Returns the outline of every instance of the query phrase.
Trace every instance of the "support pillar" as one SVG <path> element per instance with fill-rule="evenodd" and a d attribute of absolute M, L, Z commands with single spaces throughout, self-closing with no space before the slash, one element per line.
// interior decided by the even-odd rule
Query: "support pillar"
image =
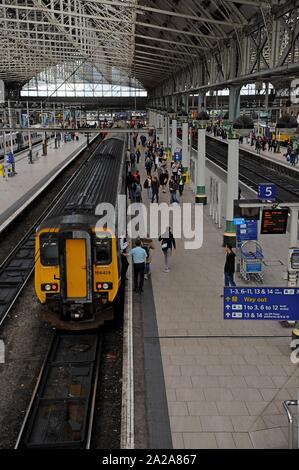
<path fill-rule="evenodd" d="M 28 138 L 29 156 L 29 161 L 32 162 L 32 145 L 31 134 L 29 130 L 28 132 Z M 30 125 L 30 119 L 29 104 L 27 100 L 26 104 L 27 114 L 27 126 L 29 129 Z"/>
<path fill-rule="evenodd" d="M 176 94 L 174 97 L 174 110 L 176 114 L 178 110 L 178 97 Z"/>
<path fill-rule="evenodd" d="M 172 130 L 171 143 L 172 157 L 174 154 L 175 150 L 177 147 L 177 120 L 172 119 Z"/>
<path fill-rule="evenodd" d="M 229 90 L 229 120 L 230 122 L 234 122 L 236 118 L 238 118 L 240 114 L 240 90 L 241 90 L 240 86 L 231 86 Z"/>
<path fill-rule="evenodd" d="M 166 119 L 164 115 L 162 113 L 161 118 L 161 135 L 160 140 L 163 144 L 165 148 L 166 134 Z"/>
<path fill-rule="evenodd" d="M 196 193 L 195 202 L 197 203 L 207 205 L 207 199 L 205 185 L 205 178 L 206 156 L 206 129 L 198 129 L 198 146 L 197 163 L 196 188 Z"/>
<path fill-rule="evenodd" d="M 265 91 L 265 109 L 268 110 L 269 102 L 269 82 L 266 82 L 265 85 L 266 86 Z"/>
<path fill-rule="evenodd" d="M 188 92 L 185 96 L 185 111 L 188 115 L 189 111 L 189 94 Z"/>
<path fill-rule="evenodd" d="M 298 247 L 298 219 L 299 207 L 291 207 L 290 210 L 290 234 L 289 249 L 289 253 L 288 260 L 289 258 L 288 268 L 288 287 L 297 287 L 298 276 L 298 272 L 292 269 L 291 262 L 291 256 L 293 249 Z"/>
<path fill-rule="evenodd" d="M 228 138 L 228 162 L 227 185 L 226 215 L 226 230 L 224 234 L 223 241 L 224 246 L 228 243 L 234 247 L 236 243 L 236 238 L 235 225 L 233 224 L 233 220 L 234 200 L 238 199 L 239 173 L 239 142 L 238 138 Z"/>
<path fill-rule="evenodd" d="M 12 112 L 10 101 L 9 99 L 8 101 L 8 109 L 9 127 L 11 128 L 13 127 Z M 11 129 L 10 132 L 10 150 L 12 154 L 14 153 L 13 144 L 13 137 Z"/>
<path fill-rule="evenodd" d="M 184 169 L 184 173 L 187 173 L 189 169 L 189 159 L 188 140 L 188 131 L 189 129 L 188 122 L 183 122 L 182 125 L 182 164 Z"/>
<path fill-rule="evenodd" d="M 206 92 L 204 91 L 199 91 L 198 100 L 198 114 L 206 110 Z"/>
<path fill-rule="evenodd" d="M 165 143 L 164 148 L 166 144 L 166 146 L 167 156 L 170 146 L 170 119 L 168 115 L 165 118 Z"/>

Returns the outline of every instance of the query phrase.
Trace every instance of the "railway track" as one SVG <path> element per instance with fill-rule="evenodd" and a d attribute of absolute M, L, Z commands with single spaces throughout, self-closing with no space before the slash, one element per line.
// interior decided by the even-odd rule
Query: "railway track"
<path fill-rule="evenodd" d="M 284 201 L 291 202 L 298 202 L 299 198 L 299 173 L 298 178 L 285 174 L 284 167 L 277 165 L 273 168 L 269 167 L 269 164 L 267 160 L 260 158 L 257 160 L 251 156 L 252 155 L 244 150 L 240 151 L 239 170 L 239 179 L 257 192 L 258 184 L 265 182 L 275 183 L 277 187 L 277 199 L 280 203 Z M 227 172 L 227 148 L 224 148 L 222 142 L 218 143 L 209 139 L 208 145 L 207 158 L 222 168 Z M 192 145 L 195 150 L 197 150 L 197 143 L 193 141 Z M 282 170 L 280 174 L 279 170 L 280 166 Z"/>
<path fill-rule="evenodd" d="M 38 226 L 46 216 L 55 211 L 59 204 L 66 190 L 75 182 L 86 162 L 96 150 L 100 143 L 96 141 L 87 157 L 79 167 L 39 218 L 35 222 L 22 239 L 6 258 L 0 267 L 0 325 L 1 325 L 21 293 L 25 286 L 34 269 L 35 251 L 35 231 Z"/>
<path fill-rule="evenodd" d="M 96 397 L 100 366 L 103 334 L 99 331 L 91 332 L 85 334 L 57 331 L 54 335 L 49 350 L 42 368 L 19 434 L 15 448 L 61 448 L 66 449 L 81 448 L 90 449 Z"/>

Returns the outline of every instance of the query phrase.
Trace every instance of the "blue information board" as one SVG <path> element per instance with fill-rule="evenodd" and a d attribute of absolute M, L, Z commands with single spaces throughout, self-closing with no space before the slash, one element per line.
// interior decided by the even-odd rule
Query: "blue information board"
<path fill-rule="evenodd" d="M 237 226 L 237 235 L 236 233 L 237 242 L 242 243 L 245 241 L 250 240 L 257 240 L 258 238 L 258 224 L 256 220 L 246 220 L 244 224 L 238 225 Z"/>
<path fill-rule="evenodd" d="M 182 151 L 180 150 L 175 150 L 174 155 L 174 161 L 177 162 L 181 162 L 182 160 Z"/>
<path fill-rule="evenodd" d="M 262 201 L 275 201 L 277 192 L 275 184 L 271 183 L 263 183 L 258 185 L 258 198 Z"/>
<path fill-rule="evenodd" d="M 280 321 L 284 320 L 291 321 L 299 321 L 299 288 L 292 288 L 264 287 L 260 288 L 252 287 L 224 287 L 224 319 L 229 320 L 273 320 Z"/>

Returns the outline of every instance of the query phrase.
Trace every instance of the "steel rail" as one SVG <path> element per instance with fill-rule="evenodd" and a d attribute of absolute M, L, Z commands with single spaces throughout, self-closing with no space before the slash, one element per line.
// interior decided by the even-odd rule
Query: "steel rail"
<path fill-rule="evenodd" d="M 81 448 L 90 449 L 91 441 L 95 410 L 97 388 L 100 370 L 103 335 L 101 331 L 96 331 L 88 334 L 60 331 L 56 331 L 53 336 L 45 359 L 42 366 L 14 448 L 26 448 L 36 449 L 41 448 L 55 448 L 68 449 Z"/>

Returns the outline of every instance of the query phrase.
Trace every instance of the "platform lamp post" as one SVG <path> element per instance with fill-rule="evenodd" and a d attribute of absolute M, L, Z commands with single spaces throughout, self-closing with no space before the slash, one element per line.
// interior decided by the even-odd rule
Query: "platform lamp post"
<path fill-rule="evenodd" d="M 43 133 L 43 137 L 42 152 L 43 152 L 42 154 L 43 156 L 47 156 L 47 138 L 45 130 Z M 41 101 L 41 124 L 42 128 L 44 124 L 43 113 L 43 105 Z"/>
<path fill-rule="evenodd" d="M 177 121 L 176 119 L 172 119 L 172 127 L 171 144 L 171 148 L 172 156 L 174 156 L 175 149 L 177 148 Z"/>
<path fill-rule="evenodd" d="M 28 159 L 31 164 L 33 162 L 32 157 L 33 159 L 32 148 L 32 143 L 31 134 L 29 130 L 28 133 L 28 148 L 29 146 Z M 29 103 L 28 100 L 26 104 L 27 110 L 27 126 L 29 129 L 30 125 L 30 118 L 29 107 Z"/>
<path fill-rule="evenodd" d="M 206 156 L 206 130 L 205 126 L 199 126 L 198 129 L 198 144 L 197 167 L 196 190 L 195 202 L 198 204 L 202 204 L 207 205 L 207 200 L 205 184 L 205 178 Z"/>
<path fill-rule="evenodd" d="M 239 137 L 230 129 L 228 133 L 228 162 L 227 185 L 226 213 L 226 229 L 224 233 L 223 240 L 223 246 L 229 244 L 234 247 L 236 243 L 236 235 L 235 226 L 233 222 L 234 214 L 234 200 L 238 199 L 239 171 Z"/>
<path fill-rule="evenodd" d="M 10 130 L 13 126 L 13 122 L 12 115 L 11 103 L 9 99 L 8 102 L 8 112 L 9 124 Z M 11 129 L 10 131 L 10 146 L 11 150 L 10 150 L 13 156 L 14 151 L 13 146 L 13 137 Z"/>

